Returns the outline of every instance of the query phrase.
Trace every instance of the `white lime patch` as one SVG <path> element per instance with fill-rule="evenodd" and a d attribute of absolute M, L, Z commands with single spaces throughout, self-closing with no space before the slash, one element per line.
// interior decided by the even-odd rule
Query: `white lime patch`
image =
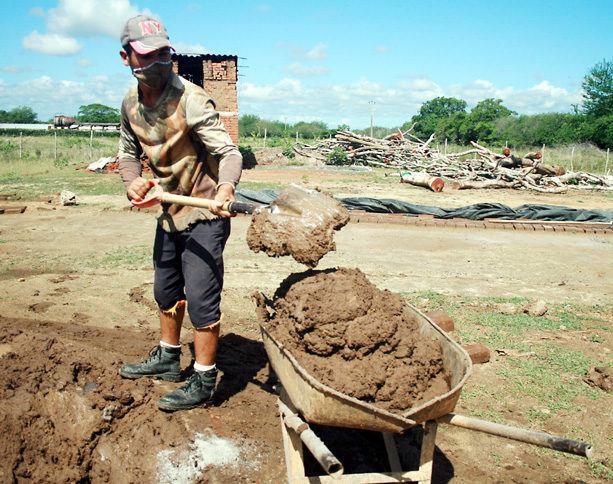
<path fill-rule="evenodd" d="M 158 454 L 157 476 L 159 484 L 189 484 L 204 473 L 209 466 L 220 467 L 237 466 L 243 450 L 232 441 L 213 435 L 205 435 L 197 432 L 194 436 L 194 441 L 189 444 L 189 448 L 178 448 L 162 450 Z"/>

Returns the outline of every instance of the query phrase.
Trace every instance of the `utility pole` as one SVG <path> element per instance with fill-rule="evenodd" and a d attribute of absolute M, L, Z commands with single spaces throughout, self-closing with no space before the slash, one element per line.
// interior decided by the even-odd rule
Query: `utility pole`
<path fill-rule="evenodd" d="M 370 133 L 371 139 L 373 136 L 373 108 L 375 103 L 374 101 L 370 101 L 371 109 L 371 122 Z"/>

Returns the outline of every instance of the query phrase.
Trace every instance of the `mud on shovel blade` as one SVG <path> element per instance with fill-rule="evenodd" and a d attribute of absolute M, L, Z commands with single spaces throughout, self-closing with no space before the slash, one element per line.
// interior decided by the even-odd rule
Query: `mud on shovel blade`
<path fill-rule="evenodd" d="M 269 205 L 273 210 L 255 215 L 247 234 L 247 242 L 251 250 L 257 253 L 261 251 L 272 257 L 291 255 L 296 261 L 314 268 L 320 259 L 330 251 L 335 250 L 333 238 L 334 231 L 339 230 L 349 221 L 349 212 L 339 201 L 330 196 L 320 192 L 306 189 L 297 185 L 291 184 L 284 188 L 277 199 Z"/>
<path fill-rule="evenodd" d="M 141 201 L 131 200 L 131 202 L 135 207 L 144 208 L 151 207 L 159 203 L 171 203 L 208 209 L 212 200 L 173 194 L 165 192 L 161 186 L 159 180 L 155 179 L 153 180 L 148 180 L 149 185 L 154 189 L 153 195 Z M 232 213 L 255 214 L 265 211 L 273 212 L 279 210 L 275 207 L 259 204 L 230 201 L 223 204 L 223 209 Z"/>

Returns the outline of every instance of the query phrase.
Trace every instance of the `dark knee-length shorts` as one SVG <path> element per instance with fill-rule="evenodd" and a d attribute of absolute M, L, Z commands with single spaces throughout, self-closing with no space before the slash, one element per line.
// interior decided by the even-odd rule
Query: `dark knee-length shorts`
<path fill-rule="evenodd" d="M 182 232 L 166 232 L 158 225 L 155 238 L 153 255 L 155 272 L 154 283 L 154 297 L 161 311 L 171 309 L 180 301 L 187 300 L 187 311 L 194 327 L 203 328 L 218 322 L 221 317 L 220 305 L 224 274 L 223 251 L 230 232 L 230 220 L 226 218 L 201 221 Z"/>

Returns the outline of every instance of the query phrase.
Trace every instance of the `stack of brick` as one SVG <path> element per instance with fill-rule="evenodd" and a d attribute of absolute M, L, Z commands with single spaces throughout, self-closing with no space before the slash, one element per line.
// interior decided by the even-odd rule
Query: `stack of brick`
<path fill-rule="evenodd" d="M 473 364 L 486 363 L 490 361 L 490 351 L 486 346 L 476 343 L 478 344 L 465 344 L 461 346 L 468 354 Z M 444 310 L 433 310 L 425 313 L 428 318 L 441 329 L 446 332 L 450 332 L 454 330 L 455 325 L 453 320 Z"/>
<path fill-rule="evenodd" d="M 237 56 L 227 55 L 214 55 L 210 54 L 200 55 L 180 55 L 174 54 L 173 59 L 176 71 L 179 75 L 204 88 L 214 101 L 225 127 L 235 144 L 239 144 L 239 135 L 237 89 L 238 70 L 237 65 Z"/>

